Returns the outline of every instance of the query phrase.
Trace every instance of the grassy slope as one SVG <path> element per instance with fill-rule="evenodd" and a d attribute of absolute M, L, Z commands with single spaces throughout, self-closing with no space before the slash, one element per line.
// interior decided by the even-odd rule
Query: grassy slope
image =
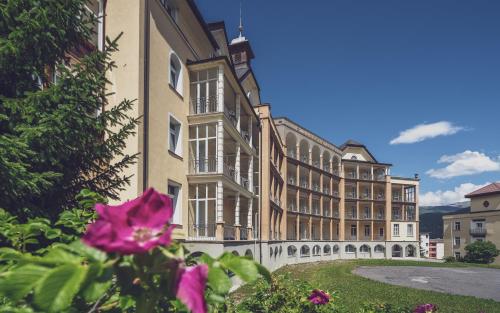
<path fill-rule="evenodd" d="M 364 265 L 373 266 L 382 265 L 405 266 L 465 267 L 469 265 L 461 263 L 447 264 L 426 262 L 408 261 L 373 260 L 357 260 L 355 261 L 339 261 L 297 265 L 284 267 L 276 272 L 281 273 L 289 272 L 292 277 L 305 280 L 319 288 L 337 292 L 342 303 L 354 311 L 359 308 L 360 304 L 367 302 L 391 303 L 397 305 L 413 305 L 424 303 L 434 303 L 440 307 L 439 313 L 478 313 L 482 310 L 486 313 L 500 313 L 500 303 L 495 301 L 463 296 L 451 295 L 437 292 L 415 289 L 381 283 L 352 274 L 352 270 L 358 266 Z M 238 298 L 251 294 L 251 288 L 247 286 L 239 289 L 234 296 Z"/>

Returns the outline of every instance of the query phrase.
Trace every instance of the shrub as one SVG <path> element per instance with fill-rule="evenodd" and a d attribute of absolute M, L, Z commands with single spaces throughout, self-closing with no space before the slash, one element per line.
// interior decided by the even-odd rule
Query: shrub
<path fill-rule="evenodd" d="M 495 244 L 489 241 L 477 241 L 470 244 L 465 247 L 466 253 L 464 260 L 467 262 L 475 263 L 488 264 L 493 262 L 495 258 L 499 255 L 499 251 L 495 245 Z"/>
<path fill-rule="evenodd" d="M 413 310 L 409 307 L 404 307 L 396 306 L 386 303 L 368 303 L 363 305 L 361 309 L 358 313 L 413 313 Z"/>
<path fill-rule="evenodd" d="M 457 261 L 455 257 L 451 256 L 448 256 L 444 258 L 444 261 L 447 263 L 452 263 Z"/>

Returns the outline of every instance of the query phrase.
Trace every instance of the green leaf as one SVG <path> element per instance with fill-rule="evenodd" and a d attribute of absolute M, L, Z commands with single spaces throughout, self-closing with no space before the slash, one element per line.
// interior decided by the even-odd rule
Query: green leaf
<path fill-rule="evenodd" d="M 79 240 L 76 241 L 72 242 L 68 247 L 68 248 L 77 253 L 93 261 L 98 261 L 102 262 L 106 261 L 108 255 L 104 252 L 91 247 L 86 245 Z"/>
<path fill-rule="evenodd" d="M 80 263 L 82 258 L 76 255 L 66 251 L 61 247 L 57 247 L 59 248 L 50 249 L 48 253 L 42 258 L 45 260 L 60 264 L 63 263 L 73 263 L 78 264 Z"/>
<path fill-rule="evenodd" d="M 230 280 L 228 276 L 224 270 L 219 267 L 211 267 L 209 270 L 208 277 L 208 281 L 210 285 L 215 292 L 219 294 L 224 294 L 228 293 L 232 285 Z"/>
<path fill-rule="evenodd" d="M 15 249 L 9 248 L 3 247 L 5 248 L 0 248 L 0 260 L 6 261 L 7 260 L 18 260 L 23 258 L 23 254 Z"/>
<path fill-rule="evenodd" d="M 0 294 L 3 294 L 14 302 L 18 301 L 27 295 L 40 281 L 50 270 L 46 267 L 30 264 L 16 268 L 7 273 L 5 279 L 1 280 L 0 287 Z"/>
<path fill-rule="evenodd" d="M 221 256 L 220 262 L 225 268 L 230 270 L 246 282 L 254 281 L 258 276 L 258 270 L 256 264 L 252 261 L 243 257 L 238 257 L 228 253 Z"/>
<path fill-rule="evenodd" d="M 65 264 L 50 271 L 45 277 L 36 287 L 34 301 L 37 306 L 42 309 L 49 312 L 59 312 L 69 307 L 71 304 L 74 297 L 78 292 L 82 283 L 85 279 L 87 268 L 76 264 Z"/>
<path fill-rule="evenodd" d="M 88 287 L 83 290 L 82 295 L 86 302 L 94 302 L 98 300 L 110 287 L 112 285 L 112 281 L 109 281 L 105 282 L 95 282 L 91 283 Z"/>
<path fill-rule="evenodd" d="M 254 262 L 254 263 L 256 266 L 260 275 L 264 277 L 264 278 L 269 284 L 272 281 L 271 274 L 267 268 L 261 264 Z"/>

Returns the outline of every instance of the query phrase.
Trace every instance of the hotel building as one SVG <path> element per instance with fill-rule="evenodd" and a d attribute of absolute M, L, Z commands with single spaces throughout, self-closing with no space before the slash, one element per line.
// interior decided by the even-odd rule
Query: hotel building
<path fill-rule="evenodd" d="M 136 105 L 129 115 L 142 118 L 136 136 L 128 138 L 125 154 L 139 153 L 139 160 L 123 174 L 133 177 L 131 185 L 120 194 L 121 201 L 135 198 L 150 186 L 174 198 L 174 216 L 172 221 L 176 226 L 175 237 L 184 241 L 191 251 L 217 255 L 225 251 L 251 256 L 273 269 L 286 264 L 343 258 L 373 258 L 418 257 L 418 179 L 390 176 L 390 164 L 378 162 L 364 145 L 351 140 L 338 147 L 287 118 L 272 118 L 271 105 L 261 103 L 259 84 L 250 65 L 255 56 L 249 41 L 244 37 L 241 22 L 237 37 L 229 40 L 224 22 L 206 23 L 193 0 L 123 0 L 100 2 L 99 11 L 105 13 L 100 26 L 103 33 L 112 38 L 123 32 L 118 51 L 112 56 L 117 66 L 109 75 L 111 95 L 109 99 L 110 107 L 125 99 L 136 99 Z"/>
<path fill-rule="evenodd" d="M 465 196 L 471 200 L 471 207 L 469 213 L 443 215 L 444 255 L 459 258 L 465 257 L 466 252 L 465 247 L 469 244 L 478 241 L 490 241 L 500 248 L 500 182 L 496 182 L 483 187 Z M 496 257 L 495 263 L 500 265 L 500 258 Z"/>

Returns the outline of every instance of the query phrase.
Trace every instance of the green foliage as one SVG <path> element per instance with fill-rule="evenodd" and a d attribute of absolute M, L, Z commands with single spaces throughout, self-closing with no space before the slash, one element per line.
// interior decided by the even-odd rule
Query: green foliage
<path fill-rule="evenodd" d="M 476 241 L 473 243 L 469 244 L 465 247 L 466 253 L 464 260 L 467 262 L 484 264 L 488 264 L 492 263 L 499 254 L 499 250 L 497 248 L 495 244 L 489 241 Z"/>
<path fill-rule="evenodd" d="M 386 303 L 367 303 L 362 306 L 362 308 L 356 313 L 413 313 L 413 309 L 411 307 L 407 306 L 402 306 L 394 305 Z"/>
<path fill-rule="evenodd" d="M 231 307 L 229 311 L 234 312 L 249 313 L 254 312 L 265 313 L 269 312 L 286 313 L 296 313 L 345 312 L 337 303 L 337 298 L 335 294 L 330 294 L 332 297 L 329 303 L 324 305 L 316 305 L 311 303 L 307 298 L 314 288 L 304 281 L 291 279 L 289 275 L 278 275 L 273 277 L 271 283 L 263 280 L 256 282 L 252 289 L 252 294 L 247 297 L 240 303 Z"/>
<path fill-rule="evenodd" d="M 453 263 L 457 261 L 455 257 L 451 256 L 448 256 L 444 258 L 445 263 Z"/>
<path fill-rule="evenodd" d="M 117 50 L 117 40 L 108 40 L 104 51 L 86 51 L 85 46 L 92 32 L 96 18 L 84 7 L 86 0 L 6 0 L 1 4 L 0 39 L 0 178 L 0 207 L 26 221 L 26 217 L 44 217 L 54 220 L 62 210 L 75 206 L 75 196 L 83 189 L 90 189 L 107 198 L 116 199 L 118 193 L 129 181 L 130 177 L 124 176 L 122 171 L 136 160 L 136 155 L 126 155 L 122 153 L 126 138 L 134 133 L 139 120 L 125 115 L 135 103 L 125 100 L 112 106 L 107 103 L 109 82 L 105 76 L 115 67 L 110 55 Z M 85 54 L 69 68 L 64 66 L 70 51 Z M 58 73 L 57 83 L 50 83 L 50 77 L 54 70 Z M 104 108 L 104 112 L 96 114 Z"/>

